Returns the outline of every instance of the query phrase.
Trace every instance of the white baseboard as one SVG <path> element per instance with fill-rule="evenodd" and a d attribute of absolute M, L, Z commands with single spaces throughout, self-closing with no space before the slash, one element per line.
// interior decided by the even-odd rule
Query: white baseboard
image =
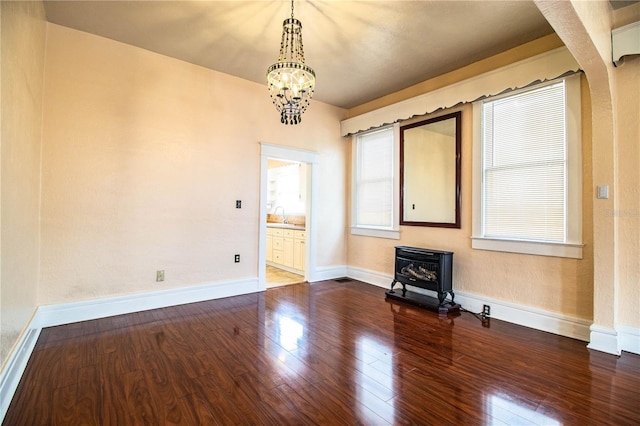
<path fill-rule="evenodd" d="M 615 329 L 592 324 L 590 328 L 590 341 L 587 348 L 600 351 L 616 355 L 620 355 L 621 351 L 619 344 L 618 333 Z"/>
<path fill-rule="evenodd" d="M 374 271 L 359 268 L 349 267 L 347 273 L 348 273 L 348 277 L 383 288 L 390 289 L 393 278 L 392 276 Z"/>
<path fill-rule="evenodd" d="M 628 326 L 619 326 L 615 328 L 617 330 L 620 342 L 620 349 L 625 351 L 640 355 L 640 328 L 636 328 Z"/>
<path fill-rule="evenodd" d="M 317 267 L 313 274 L 309 278 L 309 283 L 315 282 L 334 279 L 348 276 L 347 275 L 347 266 L 333 266 L 331 267 Z"/>
<path fill-rule="evenodd" d="M 40 333 L 40 329 L 28 327 L 22 334 L 13 350 L 10 354 L 6 364 L 0 373 L 0 424 L 1 424 L 8 409 L 11 401 L 16 390 L 31 354 L 34 348 Z"/>
<path fill-rule="evenodd" d="M 34 321 L 36 327 L 46 327 L 77 322 L 172 306 L 250 293 L 259 291 L 257 278 L 249 278 L 242 280 L 212 283 L 208 284 L 127 295 L 53 305 L 46 305 L 38 307 Z"/>
<path fill-rule="evenodd" d="M 574 317 L 531 307 L 512 303 L 483 296 L 461 292 L 456 292 L 456 301 L 469 310 L 476 312 L 481 312 L 484 304 L 491 306 L 491 317 L 520 325 L 555 334 L 587 342 L 589 341 L 589 328 L 592 321 L 581 318 Z"/>
<path fill-rule="evenodd" d="M 640 329 L 628 326 L 616 326 L 615 329 L 594 324 L 590 328 L 590 341 L 588 348 L 617 355 L 624 351 L 640 355 Z"/>
<path fill-rule="evenodd" d="M 535 329 L 589 342 L 591 321 L 569 316 L 495 299 L 480 295 L 455 291 L 455 302 L 472 312 L 480 312 L 484 304 L 491 305 L 491 317 Z M 372 271 L 350 267 L 348 272 L 350 277 L 370 284 L 389 289 L 394 276 Z M 412 287 L 411 291 L 432 296 L 436 294 L 430 291 Z"/>

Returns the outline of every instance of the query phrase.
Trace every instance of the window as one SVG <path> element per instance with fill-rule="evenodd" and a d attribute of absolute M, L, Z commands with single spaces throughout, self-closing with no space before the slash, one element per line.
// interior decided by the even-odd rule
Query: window
<path fill-rule="evenodd" d="M 267 210 L 273 214 L 276 207 L 283 207 L 286 216 L 295 215 L 304 215 L 306 212 L 306 198 L 307 164 L 294 162 L 294 163 L 271 159 L 267 161 L 269 168 L 267 174 L 268 183 L 267 198 Z"/>
<path fill-rule="evenodd" d="M 580 76 L 576 75 L 478 102 L 474 106 L 475 137 L 474 142 L 474 199 L 473 248 L 555 256 L 581 258 L 581 167 L 580 134 Z"/>
<path fill-rule="evenodd" d="M 395 160 L 397 156 L 397 147 L 395 134 L 398 130 L 396 125 L 377 130 L 359 134 L 354 136 L 353 153 L 353 183 L 352 216 L 352 234 L 391 238 L 399 238 L 397 216 L 395 212 L 399 210 L 397 202 L 398 196 L 397 165 Z"/>

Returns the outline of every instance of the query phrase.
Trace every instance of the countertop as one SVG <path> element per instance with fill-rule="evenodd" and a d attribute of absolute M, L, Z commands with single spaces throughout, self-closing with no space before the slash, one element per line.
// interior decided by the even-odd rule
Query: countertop
<path fill-rule="evenodd" d="M 297 225 L 289 224 L 277 223 L 267 222 L 267 227 L 276 228 L 286 229 L 301 230 L 305 230 L 305 228 L 306 227 Z"/>

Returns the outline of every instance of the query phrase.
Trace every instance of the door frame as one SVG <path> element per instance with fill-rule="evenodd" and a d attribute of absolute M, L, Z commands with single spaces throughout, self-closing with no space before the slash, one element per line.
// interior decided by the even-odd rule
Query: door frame
<path fill-rule="evenodd" d="M 316 271 L 316 215 L 319 155 L 317 152 L 288 147 L 261 142 L 260 193 L 259 218 L 259 245 L 258 268 L 258 291 L 266 291 L 266 223 L 267 209 L 266 205 L 268 180 L 268 162 L 269 158 L 303 163 L 307 164 L 306 234 L 305 253 L 305 272 L 304 277 L 306 281 L 312 282 Z"/>

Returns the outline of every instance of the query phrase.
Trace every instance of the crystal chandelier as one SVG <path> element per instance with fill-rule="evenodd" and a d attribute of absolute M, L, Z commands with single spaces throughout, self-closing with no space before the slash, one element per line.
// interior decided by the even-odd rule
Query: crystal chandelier
<path fill-rule="evenodd" d="M 282 124 L 297 124 L 301 122 L 301 115 L 307 108 L 314 93 L 315 79 L 315 73 L 313 69 L 305 64 L 301 30 L 302 26 L 301 22 L 294 18 L 293 0 L 291 0 L 291 18 L 285 19 L 283 23 L 283 31 L 278 61 L 267 69 L 267 81 L 270 96 L 276 108 L 280 113 Z"/>

